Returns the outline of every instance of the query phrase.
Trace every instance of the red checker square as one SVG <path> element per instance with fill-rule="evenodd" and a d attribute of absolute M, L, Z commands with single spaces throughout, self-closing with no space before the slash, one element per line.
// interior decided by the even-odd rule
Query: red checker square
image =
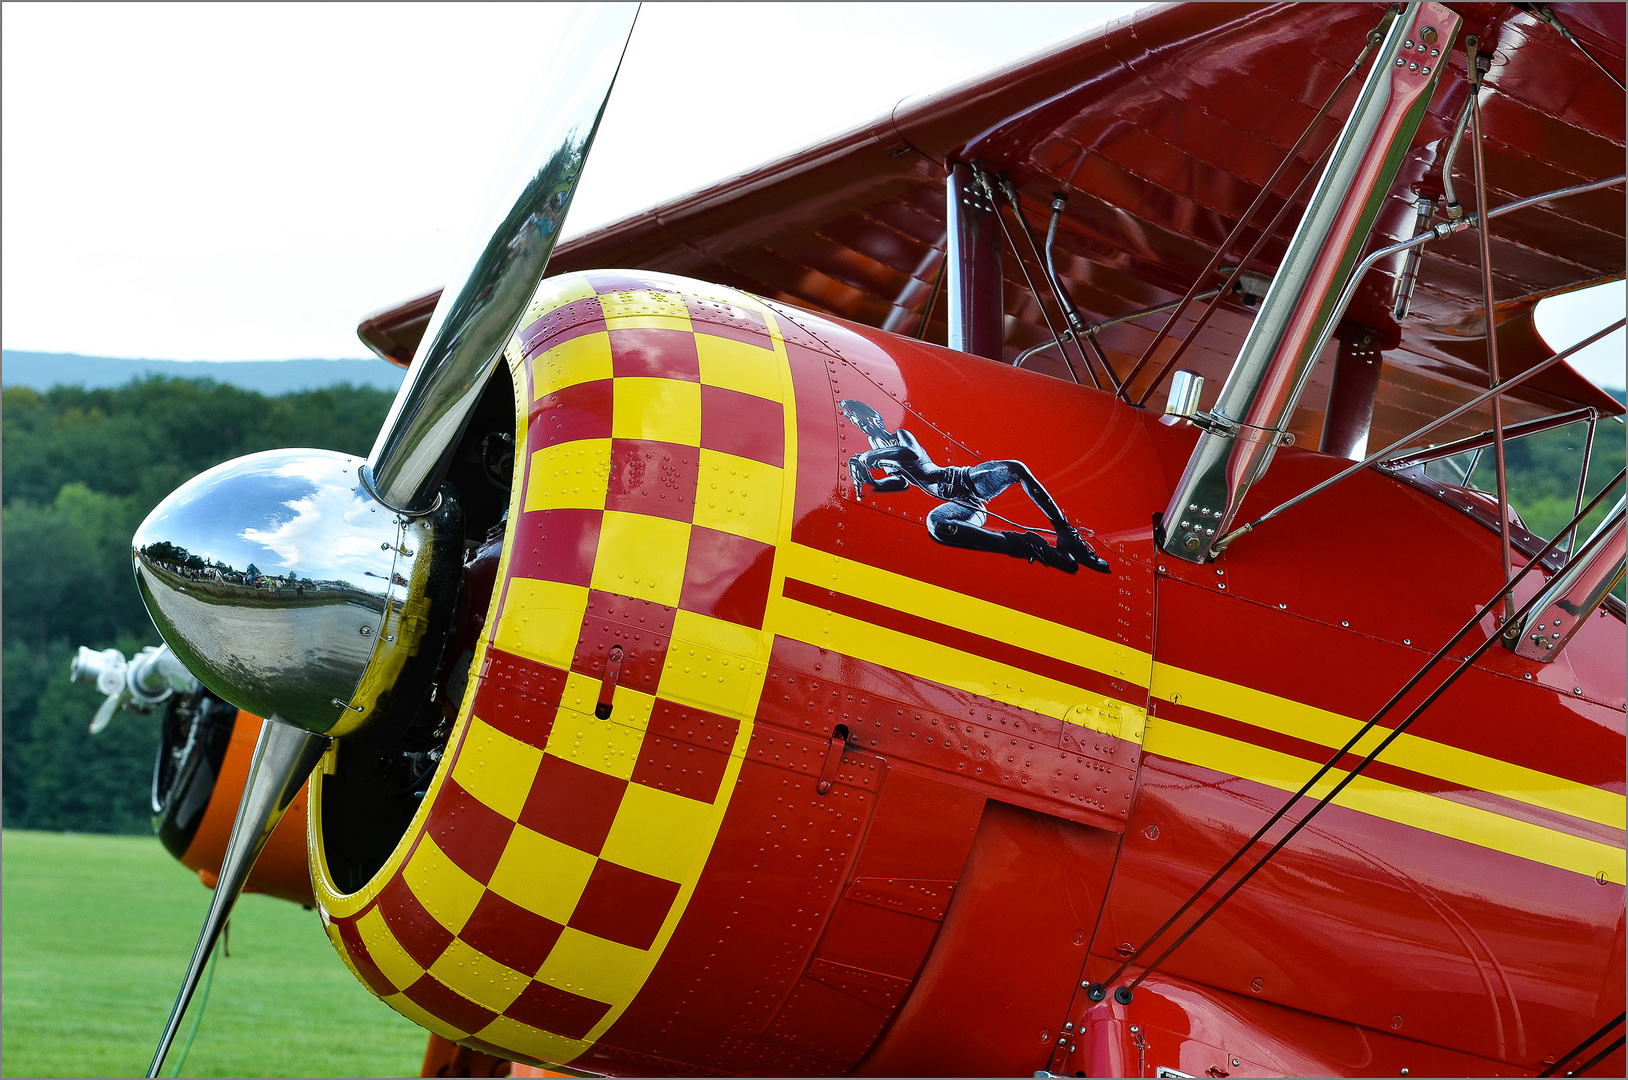
<path fill-rule="evenodd" d="M 679 884 L 601 859 L 596 865 L 568 923 L 572 928 L 642 950 L 649 948 L 666 917 L 679 888 Z"/>
<path fill-rule="evenodd" d="M 408 998 L 436 1017 L 462 1031 L 470 1033 L 481 1030 L 494 1019 L 498 1014 L 469 1000 L 431 976 L 426 974 L 404 991 Z"/>
<path fill-rule="evenodd" d="M 333 918 L 331 922 L 338 932 L 352 962 L 365 983 L 380 997 L 387 997 L 397 992 L 396 988 L 383 974 L 374 962 L 355 925 L 355 919 Z"/>
<path fill-rule="evenodd" d="M 535 511 L 521 514 L 519 526 L 512 541 L 510 575 L 584 586 L 589 584 L 598 547 L 602 510 L 572 509 Z"/>
<path fill-rule="evenodd" d="M 738 732 L 739 720 L 693 707 L 658 699 L 655 703 L 647 727 L 648 732 L 694 746 L 728 752 L 732 749 Z"/>
<path fill-rule="evenodd" d="M 377 902 L 380 912 L 393 935 L 417 964 L 426 969 L 433 965 L 455 936 L 437 921 L 422 905 L 398 873 L 380 892 Z"/>
<path fill-rule="evenodd" d="M 587 853 L 597 855 L 610 831 L 627 784 L 624 780 L 545 754 L 520 815 L 519 824 Z"/>
<path fill-rule="evenodd" d="M 449 858 L 469 875 L 484 884 L 489 882 L 512 832 L 513 822 L 479 801 L 449 776 L 435 801 L 426 822 L 426 831 Z"/>
<path fill-rule="evenodd" d="M 599 295 L 623 292 L 662 290 L 662 285 L 647 278 L 623 272 L 596 270 L 586 275 L 590 284 Z"/>
<path fill-rule="evenodd" d="M 518 906 L 489 890 L 483 896 L 458 936 L 463 941 L 485 955 L 527 975 L 535 975 L 563 930 L 561 925 Z"/>
<path fill-rule="evenodd" d="M 646 631 L 663 638 L 670 634 L 676 608 L 601 590 L 593 590 L 589 592 L 586 615 L 617 624 L 627 629 Z"/>
<path fill-rule="evenodd" d="M 545 744 L 553 722 L 554 710 L 560 700 L 566 673 L 561 670 L 489 647 L 485 655 L 473 707 L 474 714 L 487 724 L 529 745 L 541 748 Z"/>
<path fill-rule="evenodd" d="M 699 473 L 697 448 L 646 440 L 618 439 L 612 442 L 606 509 L 666 518 L 688 523 L 693 517 Z"/>
<path fill-rule="evenodd" d="M 542 982 L 533 981 L 505 1011 L 505 1016 L 523 1023 L 573 1039 L 582 1039 L 602 1018 L 609 1009 L 610 1005 L 592 1000 Z"/>
<path fill-rule="evenodd" d="M 715 799 L 728 758 L 727 752 L 699 747 L 646 732 L 631 778 L 632 782 L 710 804 Z"/>
<path fill-rule="evenodd" d="M 539 342 L 546 349 L 572 338 L 606 330 L 605 320 L 597 297 L 576 300 L 548 312 L 524 328 L 520 333 L 524 355 L 530 358 L 538 349 Z"/>
<path fill-rule="evenodd" d="M 781 403 L 722 387 L 703 385 L 701 389 L 701 445 L 709 449 L 747 458 L 778 467 L 784 465 L 784 442 L 783 409 Z"/>
<path fill-rule="evenodd" d="M 685 610 L 761 629 L 771 583 L 774 549 L 772 545 L 695 525 L 691 534 L 679 606 Z"/>
<path fill-rule="evenodd" d="M 669 636 L 674 608 L 619 596 L 595 590 L 591 591 L 571 669 L 596 680 L 602 679 L 607 656 L 613 647 L 623 648 L 623 658 L 617 684 L 646 693 L 655 694 L 670 642 Z"/>
<path fill-rule="evenodd" d="M 685 300 L 696 332 L 709 334 L 761 347 L 772 352 L 773 344 L 765 318 L 761 313 L 736 305 L 686 295 Z"/>
<path fill-rule="evenodd" d="M 528 426 L 528 447 L 533 452 L 544 447 L 585 439 L 611 438 L 613 399 L 613 382 L 607 378 L 568 386 L 535 402 L 531 410 Z"/>
<path fill-rule="evenodd" d="M 612 357 L 612 370 L 615 377 L 650 377 L 699 382 L 699 361 L 694 335 L 688 331 L 656 328 L 612 329 L 609 334 Z"/>

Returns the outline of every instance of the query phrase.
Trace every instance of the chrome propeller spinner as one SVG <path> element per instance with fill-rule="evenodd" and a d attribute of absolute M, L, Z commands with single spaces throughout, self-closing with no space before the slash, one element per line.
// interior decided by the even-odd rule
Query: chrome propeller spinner
<path fill-rule="evenodd" d="M 456 597 L 463 546 L 462 513 L 441 477 L 480 396 L 542 277 L 573 197 L 632 31 L 638 5 L 616 4 L 576 10 L 561 26 L 533 27 L 537 40 L 553 42 L 553 56 L 539 58 L 540 79 L 468 252 L 444 293 L 367 462 L 323 450 L 272 451 L 239 458 L 201 474 L 170 495 L 143 523 L 132 542 L 135 573 L 143 598 L 166 643 L 200 681 L 223 700 L 266 717 L 212 899 L 187 973 L 147 1075 L 157 1076 L 216 941 L 265 841 L 332 741 L 417 704 L 427 690 Z"/>

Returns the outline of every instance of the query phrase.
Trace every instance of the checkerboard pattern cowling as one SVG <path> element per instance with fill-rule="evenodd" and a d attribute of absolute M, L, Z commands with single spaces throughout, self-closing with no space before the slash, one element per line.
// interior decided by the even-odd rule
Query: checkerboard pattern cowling
<path fill-rule="evenodd" d="M 547 280 L 508 356 L 527 398 L 524 481 L 516 489 L 506 570 L 497 587 L 500 605 L 445 775 L 405 860 L 368 901 L 350 914 L 326 913 L 330 935 L 358 977 L 394 1008 L 432 1030 L 473 1047 L 541 1063 L 570 1061 L 602 1034 L 637 994 L 683 910 L 716 836 L 761 693 L 770 640 L 762 628 L 788 484 L 786 354 L 771 312 L 751 298 L 725 292 L 709 298 L 663 290 L 645 279 L 591 275 Z M 593 716 L 610 647 L 625 651 L 610 719 Z"/>

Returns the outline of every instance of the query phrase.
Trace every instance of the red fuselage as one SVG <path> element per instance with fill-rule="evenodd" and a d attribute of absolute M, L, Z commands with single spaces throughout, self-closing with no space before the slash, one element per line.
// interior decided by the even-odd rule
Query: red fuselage
<path fill-rule="evenodd" d="M 317 895 L 335 943 L 370 989 L 435 1032 L 507 1056 L 613 1073 L 1126 1073 L 1518 1073 L 1573 1045 L 1623 1008 L 1624 623 L 1602 610 L 1554 663 L 1534 664 L 1496 646 L 1124 1004 L 1085 996 L 1417 670 L 1502 586 L 1497 535 L 1456 507 L 1368 470 L 1240 539 L 1213 565 L 1161 558 L 1152 535 L 1195 434 L 1104 393 L 697 283 L 624 271 L 561 278 L 510 351 L 520 435 L 505 554 L 465 706 L 436 782 L 396 851 L 364 889 L 344 895 L 326 879 L 320 775 L 311 805 Z M 1331 475 L 1344 461 L 1287 448 L 1245 501 L 1245 519 Z M 1063 555 L 1068 527 L 1108 570 Z M 902 430 L 936 473 L 889 450 Z M 1461 657 L 1496 629 L 1490 619 L 1453 652 Z"/>

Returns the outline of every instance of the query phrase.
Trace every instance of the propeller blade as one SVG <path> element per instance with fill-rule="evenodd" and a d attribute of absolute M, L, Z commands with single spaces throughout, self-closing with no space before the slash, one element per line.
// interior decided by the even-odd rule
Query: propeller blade
<path fill-rule="evenodd" d="M 639 6 L 632 3 L 580 8 L 562 28 L 540 35 L 554 46 L 491 197 L 473 242 L 442 298 L 367 463 L 318 450 L 267 451 L 227 462 L 190 480 L 154 509 L 132 540 L 137 585 L 157 627 L 182 664 L 222 699 L 266 717 L 205 924 L 148 1075 L 157 1076 L 223 926 L 270 832 L 328 745 L 367 724 L 417 708 L 435 668 L 414 658 L 437 656 L 448 628 L 461 579 L 463 511 L 441 474 L 547 267 L 621 63 Z"/>
<path fill-rule="evenodd" d="M 534 39 L 553 42 L 552 55 L 540 61 L 541 75 L 473 233 L 474 238 L 442 294 L 362 475 L 364 484 L 385 508 L 416 515 L 432 508 L 444 462 L 542 278 L 578 184 L 633 29 L 638 4 L 582 5 L 562 28 L 534 32 Z"/>
<path fill-rule="evenodd" d="M 271 833 L 332 740 L 289 724 L 273 716 L 265 722 L 256 746 L 245 789 L 222 862 L 216 887 L 189 968 L 146 1076 L 157 1078 L 209 957 L 254 864 Z"/>

